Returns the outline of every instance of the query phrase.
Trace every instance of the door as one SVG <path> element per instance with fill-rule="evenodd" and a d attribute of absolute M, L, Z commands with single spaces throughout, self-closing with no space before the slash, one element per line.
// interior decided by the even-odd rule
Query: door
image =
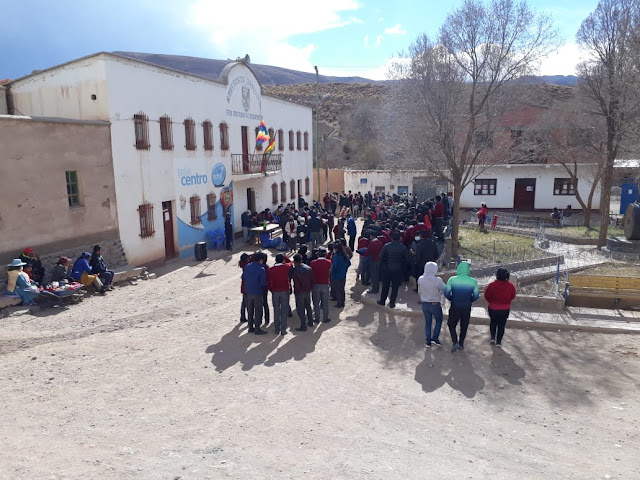
<path fill-rule="evenodd" d="M 385 187 L 383 186 L 376 186 L 375 189 L 375 193 L 378 194 L 384 194 L 385 192 Z"/>
<path fill-rule="evenodd" d="M 241 126 L 242 151 L 243 171 L 244 174 L 250 173 L 249 148 L 248 137 L 248 126 Z"/>
<path fill-rule="evenodd" d="M 247 188 L 247 209 L 253 212 L 257 211 L 256 208 L 256 199 L 255 192 L 253 188 Z"/>
<path fill-rule="evenodd" d="M 417 177 L 413 179 L 413 193 L 420 203 L 431 198 L 435 198 L 437 187 L 436 179 L 432 178 L 422 177 Z"/>
<path fill-rule="evenodd" d="M 535 208 L 535 194 L 536 178 L 519 178 L 515 179 L 514 198 L 514 210 L 519 211 L 533 211 Z"/>
<path fill-rule="evenodd" d="M 407 187 L 409 186 L 399 186 L 398 185 L 397 190 L 398 195 L 408 195 L 409 188 Z"/>
<path fill-rule="evenodd" d="M 167 259 L 172 258 L 176 256 L 175 247 L 174 230 L 173 225 L 172 204 L 171 200 L 166 202 L 162 202 L 162 209 L 165 245 L 165 255 Z"/>

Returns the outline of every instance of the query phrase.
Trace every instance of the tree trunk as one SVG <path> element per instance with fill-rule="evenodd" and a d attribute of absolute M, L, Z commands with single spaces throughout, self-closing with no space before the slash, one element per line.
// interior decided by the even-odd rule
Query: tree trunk
<path fill-rule="evenodd" d="M 454 207 L 451 220 L 452 224 L 452 231 L 451 235 L 452 243 L 452 256 L 453 258 L 457 257 L 459 245 L 459 237 L 460 215 L 460 199 L 462 191 L 461 181 L 458 179 L 454 179 L 453 188 Z M 447 259 L 448 261 L 452 259 Z"/>
<path fill-rule="evenodd" d="M 597 248 L 600 249 L 606 245 L 608 229 L 610 209 L 610 202 L 613 174 L 613 165 L 614 159 L 607 160 L 607 165 L 603 170 L 601 185 L 600 207 L 601 217 L 600 228 Z"/>
<path fill-rule="evenodd" d="M 583 225 L 588 228 L 590 228 L 591 216 L 591 211 L 593 203 L 593 199 L 597 185 L 599 181 L 601 173 L 601 168 L 597 171 L 588 196 L 587 203 L 587 209 L 583 210 L 584 214 L 584 221 Z"/>

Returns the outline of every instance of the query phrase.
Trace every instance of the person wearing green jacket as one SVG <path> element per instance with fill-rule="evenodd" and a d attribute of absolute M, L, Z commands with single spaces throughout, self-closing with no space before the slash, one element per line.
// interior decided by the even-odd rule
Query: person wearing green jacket
<path fill-rule="evenodd" d="M 448 321 L 448 326 L 452 340 L 453 345 L 450 351 L 464 350 L 464 343 L 470 319 L 471 309 L 472 303 L 479 298 L 479 289 L 477 281 L 470 276 L 470 267 L 468 262 L 462 261 L 457 268 L 457 275 L 450 278 L 447 283 L 445 290 L 445 295 L 451 302 Z M 458 336 L 456 331 L 458 323 L 460 323 L 460 335 Z"/>

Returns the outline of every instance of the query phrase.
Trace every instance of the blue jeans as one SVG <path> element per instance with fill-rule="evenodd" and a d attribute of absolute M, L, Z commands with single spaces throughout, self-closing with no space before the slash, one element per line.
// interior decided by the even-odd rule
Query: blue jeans
<path fill-rule="evenodd" d="M 425 317 L 425 327 L 426 341 L 433 341 L 438 340 L 443 320 L 443 314 L 441 304 L 434 304 L 423 302 L 422 307 L 423 313 Z M 435 316 L 435 327 L 432 335 L 432 320 Z"/>

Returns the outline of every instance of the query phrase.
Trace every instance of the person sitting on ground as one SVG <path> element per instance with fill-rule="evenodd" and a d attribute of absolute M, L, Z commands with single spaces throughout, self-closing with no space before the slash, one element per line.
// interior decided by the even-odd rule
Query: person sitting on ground
<path fill-rule="evenodd" d="M 112 283 L 114 277 L 114 273 L 112 270 L 108 270 L 103 258 L 101 254 L 101 245 L 94 245 L 93 250 L 90 261 L 90 264 L 92 271 L 91 273 L 98 276 L 106 289 L 107 288 L 112 291 L 113 287 Z"/>
<path fill-rule="evenodd" d="M 554 207 L 552 212 L 550 216 L 551 216 L 552 221 L 553 225 L 559 225 L 560 223 L 561 218 L 561 214 L 557 207 Z"/>
<path fill-rule="evenodd" d="M 39 290 L 31 281 L 27 275 L 23 271 L 23 267 L 27 264 L 20 259 L 15 259 L 8 265 L 7 280 L 7 292 L 18 295 L 22 301 L 22 305 L 27 306 L 35 305 L 33 300 L 39 295 Z"/>
<path fill-rule="evenodd" d="M 45 270 L 42 266 L 40 256 L 35 254 L 34 249 L 30 247 L 26 247 L 23 252 L 18 258 L 24 263 L 31 266 L 31 276 L 36 282 L 40 283 L 44 283 L 45 274 Z"/>
<path fill-rule="evenodd" d="M 60 258 L 53 269 L 51 279 L 52 282 L 67 283 L 73 281 L 69 267 L 71 260 L 67 257 L 60 257 Z"/>
<path fill-rule="evenodd" d="M 88 252 L 82 252 L 80 257 L 75 262 L 73 266 L 71 276 L 73 280 L 81 283 L 86 287 L 93 285 L 100 294 L 105 294 L 107 289 L 103 284 L 97 275 L 93 274 L 89 261 L 92 255 Z"/>
<path fill-rule="evenodd" d="M 572 215 L 572 206 L 568 204 L 563 212 L 563 217 L 571 217 Z"/>

